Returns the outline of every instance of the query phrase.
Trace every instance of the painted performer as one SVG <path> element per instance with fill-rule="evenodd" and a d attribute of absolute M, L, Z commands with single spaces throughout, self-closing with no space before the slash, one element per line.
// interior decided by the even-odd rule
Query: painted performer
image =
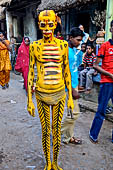
<path fill-rule="evenodd" d="M 4 35 L 1 31 L 0 34 L 0 84 L 2 87 L 2 89 L 5 89 L 9 87 L 10 74 L 11 68 L 11 64 L 9 56 L 9 50 L 11 53 L 10 43 L 9 41 L 5 39 Z"/>
<path fill-rule="evenodd" d="M 36 89 L 35 87 L 36 92 L 37 106 L 40 119 L 42 127 L 42 141 L 43 149 L 46 161 L 46 165 L 44 169 L 45 170 L 62 170 L 58 165 L 58 156 L 60 147 L 61 137 L 61 123 L 63 115 L 66 95 L 65 92 L 65 84 L 67 85 L 69 98 L 68 99 L 68 108 L 72 109 L 73 110 L 74 105 L 73 103 L 71 85 L 71 80 L 68 59 L 68 44 L 65 40 L 60 40 L 54 37 L 54 28 L 55 30 L 57 24 L 55 12 L 51 10 L 46 10 L 39 13 L 39 27 L 42 31 L 43 35 L 43 38 L 30 44 L 30 61 L 28 79 L 28 111 L 31 116 L 35 116 L 35 109 L 34 105 L 32 101 L 32 90 L 34 75 L 34 66 L 36 61 L 38 75 L 37 73 Z M 53 161 L 51 165 L 50 154 L 50 105 L 52 109 L 52 125 L 53 145 Z"/>

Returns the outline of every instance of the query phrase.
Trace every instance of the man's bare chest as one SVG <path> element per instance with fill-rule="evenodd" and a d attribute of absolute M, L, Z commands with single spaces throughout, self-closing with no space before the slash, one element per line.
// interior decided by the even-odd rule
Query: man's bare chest
<path fill-rule="evenodd" d="M 42 44 L 44 45 L 37 46 L 35 51 L 35 55 L 36 59 L 38 62 L 47 63 L 53 62 L 54 63 L 61 63 L 63 61 L 64 51 L 60 48 L 61 47 L 55 44 Z"/>

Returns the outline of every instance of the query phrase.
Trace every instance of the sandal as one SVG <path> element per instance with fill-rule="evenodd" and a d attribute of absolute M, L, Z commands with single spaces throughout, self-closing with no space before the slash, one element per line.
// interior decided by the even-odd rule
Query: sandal
<path fill-rule="evenodd" d="M 2 85 L 2 89 L 5 90 L 6 88 L 5 84 L 3 87 Z"/>
<path fill-rule="evenodd" d="M 9 88 L 9 84 L 7 82 L 6 84 L 6 88 Z"/>
<path fill-rule="evenodd" d="M 82 140 L 78 138 L 72 137 L 69 142 L 70 143 L 78 145 L 78 144 L 82 144 Z"/>

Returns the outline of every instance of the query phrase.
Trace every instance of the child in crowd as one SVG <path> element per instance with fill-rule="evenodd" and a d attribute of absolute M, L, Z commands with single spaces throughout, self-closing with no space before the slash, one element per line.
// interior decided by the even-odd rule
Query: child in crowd
<path fill-rule="evenodd" d="M 80 72 L 80 85 L 79 90 L 83 90 L 82 91 L 86 89 L 86 93 L 90 93 L 91 89 L 93 84 L 92 77 L 95 71 L 93 67 L 94 62 L 96 61 L 96 57 L 94 53 L 93 52 L 93 46 L 90 44 L 88 44 L 86 48 L 86 53 L 83 60 L 84 65 L 84 69 Z"/>
<path fill-rule="evenodd" d="M 81 46 L 82 58 L 82 64 L 78 67 L 78 71 L 80 74 L 80 70 L 81 72 L 84 68 L 83 60 L 86 53 L 86 43 L 82 43 Z"/>
<path fill-rule="evenodd" d="M 81 50 L 83 53 L 84 55 L 86 52 L 86 43 L 82 43 L 81 46 Z"/>
<path fill-rule="evenodd" d="M 58 31 L 57 34 L 56 38 L 61 39 L 59 40 L 64 40 L 64 39 L 60 31 Z"/>

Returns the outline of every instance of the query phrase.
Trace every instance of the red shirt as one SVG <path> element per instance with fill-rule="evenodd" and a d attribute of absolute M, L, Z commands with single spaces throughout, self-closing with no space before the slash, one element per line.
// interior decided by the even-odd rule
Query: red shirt
<path fill-rule="evenodd" d="M 96 57 L 94 53 L 91 53 L 89 56 L 86 52 L 86 56 L 85 54 L 83 61 L 86 65 L 88 67 L 93 67 L 94 62 L 96 61 Z"/>
<path fill-rule="evenodd" d="M 98 52 L 98 56 L 96 57 L 102 58 L 102 68 L 106 71 L 113 74 L 113 41 L 111 40 L 108 41 L 102 44 Z M 103 83 L 108 82 L 113 83 L 113 81 L 110 77 L 103 74 L 101 74 L 101 83 Z"/>

